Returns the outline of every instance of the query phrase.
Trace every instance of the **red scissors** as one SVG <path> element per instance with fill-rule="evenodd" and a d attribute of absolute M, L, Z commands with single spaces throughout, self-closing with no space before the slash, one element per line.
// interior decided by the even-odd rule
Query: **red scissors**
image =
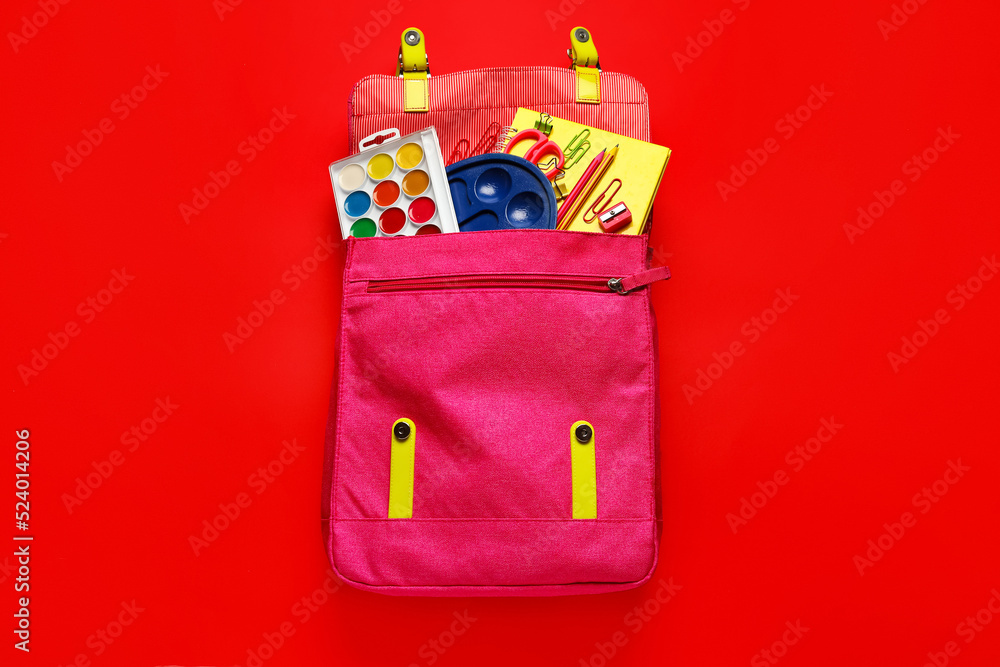
<path fill-rule="evenodd" d="M 522 141 L 529 140 L 535 141 L 534 145 L 530 148 L 524 156 L 527 160 L 537 165 L 546 155 L 556 157 L 556 165 L 544 175 L 549 179 L 553 179 L 563 167 L 565 162 L 565 157 L 560 147 L 548 138 L 544 133 L 537 129 L 525 129 L 516 134 L 507 144 L 504 152 L 509 154 L 514 146 Z"/>

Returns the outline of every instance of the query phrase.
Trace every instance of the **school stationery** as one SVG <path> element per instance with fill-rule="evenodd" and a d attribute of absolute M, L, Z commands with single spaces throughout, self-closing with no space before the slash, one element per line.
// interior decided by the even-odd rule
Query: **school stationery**
<path fill-rule="evenodd" d="M 558 144 L 549 140 L 544 132 L 537 128 L 523 130 L 508 141 L 504 152 L 509 154 L 513 148 L 523 141 L 534 141 L 533 145 L 526 151 L 523 157 L 528 161 L 536 165 L 547 155 L 551 155 L 555 160 L 555 165 L 545 174 L 548 179 L 553 179 L 564 166 L 564 155 Z M 551 128 L 551 122 L 546 125 L 543 121 L 542 126 Z"/>
<path fill-rule="evenodd" d="M 599 223 L 604 232 L 615 232 L 627 225 L 632 221 L 632 214 L 623 202 L 620 202 L 598 216 Z"/>
<path fill-rule="evenodd" d="M 324 543 L 333 571 L 345 582 L 360 589 L 392 595 L 560 595 L 621 591 L 648 582 L 656 568 L 660 534 L 658 348 L 649 284 L 670 277 L 665 267 L 648 268 L 645 236 L 567 232 L 545 229 L 509 229 L 471 233 L 348 239 L 324 462 L 321 519 Z M 580 26 L 571 31 L 570 67 L 497 67 L 429 76 L 423 33 L 410 27 L 401 36 L 398 72 L 362 78 L 350 95 L 350 151 L 359 151 L 358 139 L 392 127 L 406 135 L 434 124 L 446 157 L 470 157 L 485 140 L 512 124 L 518 106 L 536 110 L 523 129 L 532 128 L 543 112 L 593 128 L 648 141 L 648 98 L 638 80 L 609 70 L 607 53 L 599 70 L 593 36 Z M 571 188 L 594 156 L 619 141 L 596 141 L 592 130 L 588 149 L 557 183 L 572 176 Z M 626 158 L 624 141 L 618 159 L 603 181 L 610 183 Z M 563 150 L 579 131 L 560 137 L 554 129 L 552 137 Z M 553 190 L 545 176 L 533 165 L 539 186 Z M 543 157 L 546 171 L 556 165 L 551 155 Z M 600 224 L 573 223 L 595 232 Z"/>
<path fill-rule="evenodd" d="M 539 119 L 535 121 L 534 128 L 542 133 L 542 134 L 547 135 L 551 133 L 552 129 L 551 116 L 546 113 L 541 113 Z"/>
<path fill-rule="evenodd" d="M 466 159 L 447 167 L 447 176 L 460 231 L 533 228 L 540 229 L 553 229 L 555 225 L 556 207 L 554 191 L 538 167 L 524 158 L 503 154 L 487 154 Z"/>
<path fill-rule="evenodd" d="M 571 168 L 588 152 L 591 145 L 588 139 L 590 133 L 590 129 L 584 129 L 572 139 L 567 145 L 564 151 L 566 155 L 565 162 L 565 169 Z"/>
<path fill-rule="evenodd" d="M 495 145 L 501 133 L 501 128 L 498 122 L 492 121 L 487 127 L 480 138 L 475 145 L 470 148 L 470 142 L 466 139 L 461 139 L 455 146 L 447 160 L 447 164 L 452 164 L 455 162 L 491 151 Z"/>
<path fill-rule="evenodd" d="M 595 127 L 590 123 L 580 123 L 553 115 L 552 120 L 553 131 L 547 136 L 549 140 L 561 146 L 567 146 L 585 130 L 589 130 L 586 140 L 590 142 L 592 150 L 611 149 L 616 144 L 620 147 L 617 156 L 604 177 L 609 180 L 619 178 L 622 184 L 618 197 L 626 203 L 632 214 L 632 222 L 617 231 L 622 234 L 642 234 L 671 152 L 669 148 Z M 508 130 L 509 135 L 514 136 L 523 128 L 530 127 L 539 114 L 539 108 L 519 108 Z M 577 231 L 597 231 L 578 214 L 579 210 L 587 210 L 592 204 L 585 199 L 570 220 L 563 220 L 567 215 L 560 215 L 559 228 Z M 584 171 L 579 163 L 572 167 L 567 167 L 565 177 L 566 185 L 572 190 L 584 176 Z M 521 154 L 525 149 L 524 145 L 513 148 L 512 154 Z"/>
<path fill-rule="evenodd" d="M 591 162 L 587 168 L 577 181 L 570 193 L 563 201 L 559 209 L 557 217 L 557 226 L 561 226 L 568 212 L 571 210 L 592 176 L 597 170 L 603 161 L 606 151 L 602 150 Z"/>
<path fill-rule="evenodd" d="M 594 219 L 598 217 L 611 206 L 611 202 L 613 198 L 621 188 L 621 180 L 615 177 L 594 200 L 583 217 L 584 222 L 591 223 Z"/>
<path fill-rule="evenodd" d="M 584 182 L 584 187 L 576 201 L 575 200 L 562 221 L 561 229 L 568 229 L 587 200 L 605 175 L 612 166 L 618 153 L 618 145 L 615 145 L 610 151 L 606 151 L 602 160 L 593 176 L 588 179 Z"/>
<path fill-rule="evenodd" d="M 330 164 L 329 171 L 338 207 L 338 213 L 343 238 L 406 235 L 419 235 L 459 231 L 457 225 L 435 127 L 430 127 L 399 138 L 397 131 L 371 135 L 360 142 L 363 152 Z"/>

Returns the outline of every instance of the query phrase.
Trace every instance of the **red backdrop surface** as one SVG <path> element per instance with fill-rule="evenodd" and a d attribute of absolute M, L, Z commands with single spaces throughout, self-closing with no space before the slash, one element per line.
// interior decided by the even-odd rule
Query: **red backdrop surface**
<path fill-rule="evenodd" d="M 670 3 L 533 2 L 436 4 L 426 2 L 298 3 L 280 8 L 257 2 L 130 3 L 11 0 L 0 9 L 4 213 L 0 228 L 3 363 L 0 592 L 3 664 L 186 665 L 470 665 L 841 665 L 994 665 L 1000 652 L 998 509 L 997 389 L 999 280 L 992 279 L 1000 245 L 994 203 L 997 150 L 996 3 L 694 1 Z M 320 471 L 344 250 L 298 276 L 320 239 L 339 240 L 327 164 L 347 153 L 347 94 L 363 74 L 392 71 L 401 30 L 416 24 L 427 33 L 433 73 L 494 65 L 564 64 L 570 26 L 590 26 L 606 69 L 631 73 L 648 88 L 653 140 L 675 149 L 656 202 L 651 245 L 676 277 L 652 288 L 660 322 L 664 528 L 659 566 L 650 585 L 614 595 L 544 599 L 389 598 L 348 589 L 322 593 L 328 567 L 319 526 Z M 14 535 L 30 535 L 30 655 L 13 649 L 18 582 Z M 30 523 L 27 532 L 15 528 L 15 430 L 30 429 Z M 276 288 L 288 296 L 252 335 L 230 351 L 223 336 Z M 196 216 L 180 211 L 232 159 L 240 168 Z M 200 548 L 189 539 L 239 497 L 251 502 Z M 288 121 L 267 146 L 248 145 L 277 109 Z M 292 439 L 300 449 L 276 477 L 259 475 Z M 779 315 L 767 310 L 786 289 L 793 304 Z M 374 13 L 388 24 L 355 43 Z M 87 135 L 97 145 L 86 155 L 66 156 Z M 674 587 L 668 603 L 655 600 L 660 581 Z M 97 470 L 99 487 L 79 487 Z"/>

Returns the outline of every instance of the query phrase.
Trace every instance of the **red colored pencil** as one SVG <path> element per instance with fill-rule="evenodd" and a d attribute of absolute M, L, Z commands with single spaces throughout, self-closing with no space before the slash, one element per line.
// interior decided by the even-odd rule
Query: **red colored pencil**
<path fill-rule="evenodd" d="M 604 149 L 594 158 L 570 193 L 563 202 L 557 213 L 557 228 L 572 205 L 573 202 L 585 186 L 587 182 L 603 159 L 606 149 Z"/>

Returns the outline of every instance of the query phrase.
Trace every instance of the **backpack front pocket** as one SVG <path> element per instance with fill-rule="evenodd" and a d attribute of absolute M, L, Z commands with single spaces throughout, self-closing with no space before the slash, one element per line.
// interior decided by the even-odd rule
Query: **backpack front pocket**
<path fill-rule="evenodd" d="M 609 287 L 609 277 L 550 274 L 466 274 L 364 281 L 364 289 L 346 297 L 345 309 L 358 332 L 346 334 L 345 370 L 353 380 L 344 390 L 356 407 L 343 418 L 357 429 L 341 457 L 342 473 L 369 479 L 366 490 L 344 495 L 343 511 L 367 517 L 388 517 L 393 481 L 412 490 L 412 513 L 397 518 L 573 518 L 572 424 L 585 421 L 599 434 L 593 453 L 596 471 L 596 517 L 634 517 L 648 514 L 649 494 L 635 492 L 649 476 L 649 447 L 650 406 L 647 393 L 652 377 L 647 300 L 638 295 L 622 296 Z M 415 437 L 405 448 L 392 432 L 400 419 L 411 420 Z M 411 468 L 393 462 L 394 452 L 413 457 Z"/>
<path fill-rule="evenodd" d="M 350 240 L 338 348 L 338 369 L 328 437 L 328 537 L 335 567 L 350 581 L 382 590 L 429 588 L 441 594 L 600 582 L 624 586 L 644 579 L 655 563 L 657 527 L 656 470 L 657 378 L 654 322 L 646 284 L 670 276 L 666 269 L 645 269 L 645 239 L 546 230 L 530 232 L 473 232 L 401 239 Z"/>

